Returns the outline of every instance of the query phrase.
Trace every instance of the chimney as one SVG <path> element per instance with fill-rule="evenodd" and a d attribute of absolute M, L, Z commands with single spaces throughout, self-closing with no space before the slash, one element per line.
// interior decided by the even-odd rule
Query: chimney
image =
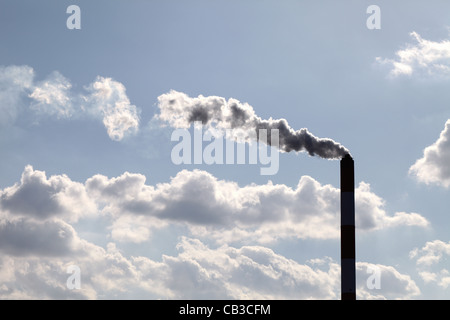
<path fill-rule="evenodd" d="M 355 207 L 354 184 L 354 162 L 352 157 L 348 153 L 340 161 L 341 196 L 341 300 L 356 300 L 355 248 Z"/>

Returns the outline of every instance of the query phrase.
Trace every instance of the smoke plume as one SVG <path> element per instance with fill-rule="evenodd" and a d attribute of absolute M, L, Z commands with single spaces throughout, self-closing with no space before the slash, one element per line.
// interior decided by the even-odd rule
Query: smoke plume
<path fill-rule="evenodd" d="M 267 133 L 272 129 L 279 129 L 279 149 L 284 152 L 297 151 L 305 151 L 312 156 L 318 156 L 328 159 L 339 159 L 349 153 L 345 147 L 329 138 L 319 138 L 313 135 L 305 128 L 296 131 L 289 126 L 288 122 L 284 119 L 262 119 L 254 113 L 254 109 L 250 105 L 231 98 L 227 101 L 224 97 L 212 96 L 205 97 L 201 95 L 196 98 L 192 98 L 184 93 L 171 90 L 171 91 L 158 97 L 160 112 L 157 118 L 167 122 L 173 127 L 178 128 L 189 128 L 194 121 L 201 121 L 203 125 L 210 127 L 213 126 L 220 129 L 231 129 L 236 130 L 237 135 L 243 133 L 255 137 L 254 133 L 258 134 L 260 129 L 267 129 Z M 267 142 L 270 146 L 271 142 L 269 133 Z"/>

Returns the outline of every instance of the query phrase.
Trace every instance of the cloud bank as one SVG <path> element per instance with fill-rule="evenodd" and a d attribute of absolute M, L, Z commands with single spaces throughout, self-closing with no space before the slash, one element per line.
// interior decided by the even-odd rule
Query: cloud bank
<path fill-rule="evenodd" d="M 47 178 L 45 173 L 27 165 L 19 182 L 0 191 L 0 210 L 14 217 L 30 218 L 41 221 L 57 218 L 70 222 L 75 222 L 82 218 L 94 216 L 98 214 L 109 216 L 112 222 L 111 228 L 113 239 L 141 242 L 147 240 L 151 235 L 150 230 L 163 228 L 169 225 L 180 225 L 188 228 L 191 234 L 227 243 L 235 241 L 255 241 L 259 243 L 268 243 L 281 239 L 293 238 L 306 239 L 337 239 L 339 235 L 339 208 L 340 190 L 330 185 L 323 185 L 309 176 L 301 177 L 296 187 L 292 188 L 282 184 L 275 185 L 271 181 L 264 185 L 250 184 L 242 187 L 233 181 L 220 180 L 205 171 L 197 170 L 192 171 L 182 170 L 168 182 L 152 185 L 146 184 L 146 177 L 141 174 L 126 172 L 118 177 L 111 178 L 101 175 L 96 175 L 88 179 L 84 184 L 73 181 L 65 175 L 57 175 Z M 357 228 L 362 231 L 375 230 L 388 227 L 407 226 L 427 227 L 428 221 L 418 213 L 397 212 L 391 217 L 384 209 L 384 201 L 371 191 L 369 184 L 361 182 L 356 191 Z"/>
<path fill-rule="evenodd" d="M 17 253 L 17 248 L 12 252 L 0 245 L 0 298 L 5 299 L 165 299 L 338 299 L 340 275 L 338 263 L 329 258 L 313 259 L 302 264 L 278 254 L 269 248 L 258 246 L 249 246 L 235 247 L 224 245 L 217 248 L 210 248 L 198 239 L 182 237 L 177 245 L 178 255 L 163 255 L 159 262 L 143 256 L 127 256 L 112 243 L 103 248 L 82 240 L 74 232 L 70 241 L 63 241 L 56 251 L 51 241 L 41 242 L 39 250 Z M 358 298 L 377 299 L 391 299 L 414 296 L 420 293 L 415 284 L 408 276 L 400 273 L 391 266 L 376 265 L 382 269 L 384 287 L 374 293 L 361 285 Z M 81 288 L 77 290 L 71 290 L 66 287 L 67 269 L 69 265 L 76 265 L 80 268 Z M 357 278 L 367 278 L 366 267 L 367 263 L 357 263 Z M 39 237 L 37 233 L 28 240 L 32 241 Z M 37 232 L 44 233 L 42 228 Z"/>
<path fill-rule="evenodd" d="M 145 175 L 127 172 L 117 177 L 94 175 L 83 183 L 72 181 L 67 175 L 55 175 L 48 177 L 44 172 L 26 166 L 19 182 L 0 191 L 0 299 L 44 299 L 163 298 L 192 299 L 337 299 L 339 295 L 339 264 L 330 258 L 325 257 L 300 263 L 279 254 L 266 246 L 271 242 L 288 238 L 337 239 L 339 232 L 338 212 L 340 191 L 330 185 L 322 185 L 311 177 L 303 176 L 295 188 L 272 184 L 239 186 L 236 182 L 220 180 L 206 172 L 198 170 L 180 172 L 168 182 L 154 185 L 147 184 Z M 423 228 L 428 222 L 418 214 L 399 213 L 391 217 L 383 210 L 383 200 L 372 192 L 369 185 L 361 183 L 356 192 L 358 216 L 365 217 L 356 224 L 362 232 L 387 227 L 416 225 Z M 129 255 L 118 249 L 116 243 L 139 243 L 152 240 L 152 230 L 171 227 L 185 228 L 186 234 L 178 240 L 178 255 L 164 255 L 158 260 L 140 255 Z M 411 297 L 420 294 L 413 281 L 392 267 L 379 265 L 383 270 L 383 279 L 388 279 L 383 290 L 374 292 L 361 288 L 359 297 L 374 299 Z M 99 218 L 104 222 L 103 228 L 96 228 L 97 237 L 108 241 L 104 248 L 82 238 L 76 229 L 80 224 L 89 223 Z M 81 269 L 81 290 L 71 290 L 66 287 L 67 269 L 72 264 Z M 366 265 L 358 264 L 358 277 L 367 277 Z"/>

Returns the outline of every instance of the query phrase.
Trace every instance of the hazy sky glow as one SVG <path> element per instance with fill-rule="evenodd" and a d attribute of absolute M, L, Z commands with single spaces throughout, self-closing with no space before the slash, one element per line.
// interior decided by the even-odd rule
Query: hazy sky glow
<path fill-rule="evenodd" d="M 450 19 L 450 4 L 431 0 L 426 7 L 406 1 L 341 1 L 104 1 L 76 1 L 81 10 L 81 29 L 67 29 L 69 1 L 4 1 L 0 6 L 0 210 L 0 299 L 340 299 L 339 200 L 339 158 L 349 150 L 355 160 L 357 299 L 450 299 L 450 212 Z M 201 151 L 217 157 L 217 147 L 224 150 L 222 163 L 195 162 L 197 141 L 191 140 L 193 162 L 177 164 L 173 161 L 174 129 L 185 129 L 186 137 L 195 137 L 194 121 L 202 121 L 205 128 Z M 277 170 L 268 175 L 261 174 L 264 157 L 251 162 L 249 131 L 273 128 L 280 131 L 279 148 L 269 150 L 277 153 Z M 366 8 L 374 3 L 380 7 L 381 29 L 368 30 Z M 232 142 L 236 158 L 239 148 L 247 150 L 243 162 L 227 162 L 226 144 Z M 80 289 L 67 286 L 69 265 L 79 267 Z M 369 283 L 374 269 L 381 275 L 378 288 Z M 232 134 L 219 141 L 223 129 L 233 129 Z"/>

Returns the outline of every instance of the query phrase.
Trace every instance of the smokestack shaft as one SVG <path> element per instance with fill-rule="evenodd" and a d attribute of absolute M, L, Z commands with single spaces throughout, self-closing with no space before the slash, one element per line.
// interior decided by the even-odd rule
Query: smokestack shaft
<path fill-rule="evenodd" d="M 356 279 L 355 256 L 355 206 L 354 183 L 354 162 L 351 156 L 347 154 L 340 162 L 341 188 L 341 300 L 356 300 Z"/>

